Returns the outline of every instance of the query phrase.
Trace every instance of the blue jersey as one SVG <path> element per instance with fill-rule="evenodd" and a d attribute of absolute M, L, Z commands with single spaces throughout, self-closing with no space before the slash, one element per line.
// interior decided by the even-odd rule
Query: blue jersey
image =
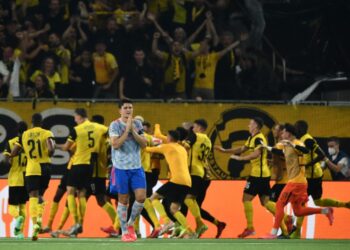
<path fill-rule="evenodd" d="M 113 167 L 119 169 L 125 170 L 141 168 L 141 148 L 138 142 L 134 138 L 131 132 L 130 132 L 127 138 L 121 146 L 120 148 L 116 149 L 111 148 L 112 154 L 112 159 Z M 126 127 L 126 123 L 125 123 L 120 119 L 114 121 L 110 124 L 109 131 L 109 137 L 120 137 L 124 132 Z M 138 120 L 133 120 L 133 124 L 138 134 L 143 135 L 143 128 L 142 123 Z"/>

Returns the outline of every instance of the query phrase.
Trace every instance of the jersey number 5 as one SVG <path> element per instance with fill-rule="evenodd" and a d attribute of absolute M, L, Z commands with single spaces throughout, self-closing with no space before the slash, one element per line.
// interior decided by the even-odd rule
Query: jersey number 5
<path fill-rule="evenodd" d="M 92 138 L 93 131 L 88 131 L 88 135 L 89 145 L 88 143 L 89 148 L 90 148 L 94 147 L 95 143 L 95 141 L 93 137 Z"/>

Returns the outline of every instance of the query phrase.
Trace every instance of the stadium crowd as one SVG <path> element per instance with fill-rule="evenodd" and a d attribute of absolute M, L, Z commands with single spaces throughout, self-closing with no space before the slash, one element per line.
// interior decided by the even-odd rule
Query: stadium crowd
<path fill-rule="evenodd" d="M 168 99 L 224 100 L 247 99 L 279 99 L 279 80 L 276 76 L 261 49 L 262 37 L 265 25 L 261 3 L 257 0 L 241 1 L 217 0 L 87 0 L 78 1 L 58 0 L 13 0 L 0 2 L 0 98 L 94 98 Z"/>

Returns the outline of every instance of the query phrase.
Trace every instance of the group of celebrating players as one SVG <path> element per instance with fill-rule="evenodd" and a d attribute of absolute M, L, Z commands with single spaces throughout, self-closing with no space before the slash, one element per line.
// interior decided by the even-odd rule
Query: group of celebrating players
<path fill-rule="evenodd" d="M 26 204 L 29 198 L 29 215 L 33 224 L 32 240 L 37 240 L 40 233 L 50 233 L 53 238 L 62 234 L 69 237 L 75 237 L 82 232 L 88 197 L 94 195 L 99 206 L 104 209 L 110 218 L 112 226 L 100 229 L 112 237 L 121 236 L 121 241 L 134 242 L 139 234 L 139 220 L 141 215 L 152 225 L 153 230 L 149 237 L 156 238 L 164 234 L 179 238 L 199 238 L 208 228 L 203 219 L 213 223 L 217 228 L 216 239 L 220 237 L 226 225 L 201 207 L 210 183 L 207 173 L 207 159 L 212 150 L 212 144 L 205 132 L 208 126 L 206 120 L 199 119 L 170 131 L 165 136 L 161 132 L 160 127 L 157 123 L 151 136 L 151 125 L 140 116 L 133 116 L 133 103 L 129 100 L 121 100 L 119 104 L 120 117 L 112 122 L 109 127 L 103 126 L 104 118 L 99 115 L 93 116 L 90 122 L 85 109 L 77 108 L 74 113 L 75 126 L 64 144 L 56 144 L 52 132 L 42 128 L 42 116 L 37 113 L 32 116 L 32 128 L 28 129 L 24 122 L 18 123 L 18 136 L 8 141 L 7 149 L 3 152 L 10 167 L 8 176 L 9 186 L 9 212 L 15 219 L 14 235 L 19 238 L 23 238 L 23 231 L 26 214 Z M 256 117 L 251 119 L 248 126 L 250 135 L 244 146 L 228 149 L 215 145 L 214 149 L 220 152 L 231 154 L 231 158 L 240 161 L 251 161 L 251 170 L 243 194 L 243 203 L 247 226 L 238 237 L 243 238 L 254 235 L 252 199 L 258 195 L 263 206 L 275 216 L 275 220 L 272 231 L 263 238 L 300 238 L 303 216 L 314 214 L 325 214 L 332 225 L 334 219 L 332 207 L 343 207 L 350 208 L 350 202 L 344 202 L 322 198 L 322 181 L 323 171 L 319 162 L 328 160 L 313 137 L 308 132 L 308 124 L 304 121 L 298 121 L 294 124 L 276 124 L 273 129 L 276 145 L 272 147 L 267 145 L 267 141 L 261 130 L 264 124 L 262 118 Z M 50 181 L 50 163 L 56 148 L 70 153 L 71 157 L 51 205 L 49 219 L 46 226 L 41 225 L 45 204 L 43 197 Z M 169 181 L 153 192 L 158 180 L 161 155 L 165 157 L 169 171 Z M 67 194 L 64 210 L 57 230 L 51 230 L 60 201 L 66 192 Z M 289 202 L 292 207 L 297 220 L 294 224 L 294 217 L 284 214 L 284 208 Z M 192 229 L 186 218 L 188 209 L 195 219 L 196 228 Z M 306 206 L 309 194 L 320 208 L 311 208 Z M 62 230 L 69 215 L 73 218 L 74 224 L 67 230 Z M 270 189 L 271 171 L 275 177 L 277 183 Z M 116 199 L 116 210 L 112 204 L 111 199 Z M 273 155 L 269 164 L 269 151 Z M 282 234 L 277 236 L 280 227 Z M 109 182 L 106 188 L 107 178 Z"/>

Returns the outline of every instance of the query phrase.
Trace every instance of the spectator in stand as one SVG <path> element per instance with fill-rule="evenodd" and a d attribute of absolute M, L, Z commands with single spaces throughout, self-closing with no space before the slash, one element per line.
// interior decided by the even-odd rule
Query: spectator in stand
<path fill-rule="evenodd" d="M 63 33 L 66 29 L 69 19 L 69 14 L 64 12 L 69 9 L 68 8 L 64 8 L 64 5 L 59 1 L 61 0 L 50 0 L 48 7 L 47 15 L 45 19 L 49 23 L 51 27 L 51 31 L 59 34 L 63 34 Z"/>
<path fill-rule="evenodd" d="M 238 86 L 236 83 L 236 69 L 237 61 L 236 54 L 234 49 L 233 49 L 224 55 L 222 59 L 218 61 L 216 69 L 214 90 L 215 92 L 215 99 L 222 100 L 226 100 L 239 99 L 241 94 Z M 222 33 L 219 46 L 216 50 L 219 51 L 227 47 L 234 42 L 234 36 L 230 31 L 226 31 Z"/>
<path fill-rule="evenodd" d="M 136 48 L 134 51 L 134 55 L 133 60 L 125 69 L 123 73 L 119 82 L 119 98 L 122 99 L 130 98 L 135 99 L 145 99 L 153 97 L 153 70 L 147 61 L 144 50 L 140 48 Z"/>
<path fill-rule="evenodd" d="M 153 14 L 149 13 L 147 17 L 155 26 L 158 31 L 165 40 L 169 46 L 173 41 L 176 41 L 182 44 L 185 48 L 190 49 L 190 46 L 195 40 L 198 35 L 206 25 L 207 21 L 206 19 L 188 39 L 185 30 L 181 27 L 176 27 L 174 30 L 173 38 L 169 36 L 169 35 L 161 26 L 158 22 L 156 18 Z"/>
<path fill-rule="evenodd" d="M 41 69 L 39 69 L 35 70 L 33 74 L 31 75 L 30 80 L 33 84 L 34 83 L 37 76 L 41 74 L 45 75 L 47 77 L 49 84 L 49 90 L 55 94 L 56 94 L 55 90 L 57 85 L 61 84 L 61 78 L 59 74 L 56 69 L 56 65 L 55 61 L 52 57 L 48 57 L 43 61 Z"/>
<path fill-rule="evenodd" d="M 70 51 L 63 46 L 60 39 L 59 35 L 56 33 L 51 33 L 49 36 L 49 47 L 51 52 L 57 57 L 58 61 L 57 68 L 60 75 L 61 79 L 60 83 L 56 83 L 56 88 L 55 93 L 61 98 L 65 98 L 70 97 L 69 73 L 69 68 L 71 64 L 71 55 Z"/>
<path fill-rule="evenodd" d="M 54 97 L 53 93 L 49 90 L 49 82 L 46 76 L 42 74 L 40 74 L 36 76 L 34 83 L 34 88 L 28 88 L 26 97 L 43 98 L 52 98 Z"/>
<path fill-rule="evenodd" d="M 92 54 L 88 48 L 83 48 L 81 55 L 76 58 L 74 63 L 72 66 L 70 73 L 70 80 L 72 88 L 72 94 L 74 98 L 82 98 L 89 99 L 93 97 L 93 88 L 95 81 L 95 75 L 94 68 L 92 60 Z"/>
<path fill-rule="evenodd" d="M 109 18 L 106 25 L 106 29 L 103 30 L 99 36 L 103 37 L 106 43 L 107 50 L 117 58 L 118 58 L 118 63 L 123 64 L 123 59 L 126 56 L 124 51 L 125 51 L 124 47 L 129 45 L 123 43 L 125 35 L 125 31 L 123 27 L 117 25 L 116 19 L 114 17 L 110 17 L 112 18 Z"/>
<path fill-rule="evenodd" d="M 62 39 L 63 46 L 65 46 L 71 53 L 71 58 L 75 58 L 80 54 L 82 46 L 88 41 L 88 38 L 86 34 L 82 28 L 82 25 L 80 17 L 74 16 L 70 18 L 70 24 L 63 34 Z"/>
<path fill-rule="evenodd" d="M 340 143 L 339 138 L 335 137 L 330 137 L 328 140 L 328 152 L 327 157 L 325 160 L 326 165 L 329 169 L 331 173 L 332 177 L 333 180 L 340 181 L 349 179 L 350 176 L 349 159 L 348 155 L 344 152 L 340 150 Z"/>
<path fill-rule="evenodd" d="M 171 45 L 171 52 L 167 53 L 158 49 L 158 41 L 160 37 L 160 33 L 155 33 L 153 39 L 152 50 L 154 55 L 159 58 L 162 62 L 164 70 L 164 79 L 163 83 L 161 87 L 163 92 L 163 97 L 167 99 L 173 99 L 171 98 L 180 99 L 185 99 L 186 97 L 185 89 L 186 85 L 187 64 L 189 59 L 190 53 L 188 52 L 183 52 L 183 46 L 180 42 L 174 41 Z"/>
<path fill-rule="evenodd" d="M 93 98 L 115 98 L 116 96 L 115 86 L 115 82 L 119 73 L 117 61 L 115 57 L 110 53 L 106 51 L 106 44 L 104 40 L 98 40 L 95 45 L 95 51 L 93 54 L 93 59 L 94 69 L 96 76 L 96 81 L 94 93 Z"/>

